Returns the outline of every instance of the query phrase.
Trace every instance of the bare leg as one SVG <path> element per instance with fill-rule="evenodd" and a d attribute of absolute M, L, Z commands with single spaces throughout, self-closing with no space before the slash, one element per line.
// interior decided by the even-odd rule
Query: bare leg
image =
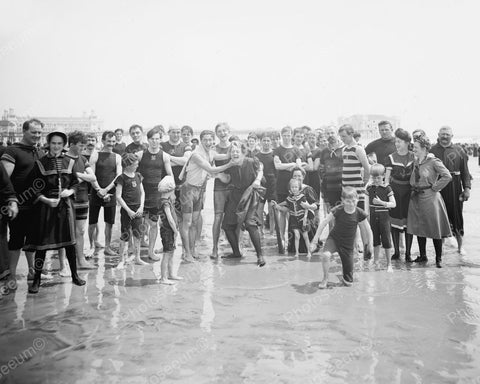
<path fill-rule="evenodd" d="M 125 268 L 125 250 L 127 242 L 120 240 L 119 252 L 120 256 L 120 261 L 116 268 L 116 269 L 120 270 Z"/>
<path fill-rule="evenodd" d="M 95 268 L 91 264 L 86 261 L 84 253 L 84 239 L 86 223 L 86 220 L 76 220 L 75 224 L 76 224 L 75 228 L 76 236 L 76 244 L 77 264 L 78 268 Z"/>
<path fill-rule="evenodd" d="M 111 249 L 112 227 L 113 227 L 112 224 L 105 223 L 105 248 Z"/>
<path fill-rule="evenodd" d="M 169 266 L 171 262 L 173 254 L 173 252 L 164 252 L 163 255 L 161 263 L 161 278 L 160 283 L 170 285 L 174 284 L 174 282 L 173 282 L 168 279 L 169 275 Z"/>
<path fill-rule="evenodd" d="M 181 232 L 180 230 L 183 246 L 185 250 L 184 259 L 184 260 L 190 262 L 194 261 L 192 257 L 190 241 L 190 228 L 192 225 L 192 221 L 193 213 L 183 213 L 182 216 L 183 216 L 182 221 Z"/>
<path fill-rule="evenodd" d="M 329 252 L 325 252 L 320 254 L 320 258 L 322 266 L 323 274 L 323 280 L 320 282 L 319 287 L 321 289 L 326 288 L 327 286 L 329 272 L 329 268 L 331 253 Z"/>
<path fill-rule="evenodd" d="M 213 226 L 212 227 L 213 243 L 212 258 L 217 259 L 218 257 L 218 245 L 220 234 L 224 213 L 215 213 Z"/>
<path fill-rule="evenodd" d="M 197 211 L 192 213 L 192 224 L 190 228 L 189 236 L 190 240 L 190 245 L 191 255 L 195 258 L 197 258 L 196 249 L 195 247 L 197 238 L 197 232 L 198 220 L 200 216 L 201 211 Z"/>
<path fill-rule="evenodd" d="M 374 247 L 374 264 L 378 265 L 379 263 L 380 247 L 380 245 Z"/>
<path fill-rule="evenodd" d="M 65 254 L 65 249 L 63 248 L 58 250 L 58 254 L 60 267 L 59 275 L 63 277 L 67 277 L 71 276 L 69 269 L 67 267 L 67 260 Z"/>
<path fill-rule="evenodd" d="M 298 229 L 294 229 L 295 241 L 295 257 L 299 257 L 299 247 L 300 235 L 300 231 Z"/>
<path fill-rule="evenodd" d="M 384 250 L 387 262 L 387 272 L 393 272 L 393 269 L 391 263 L 391 248 L 385 248 Z"/>
<path fill-rule="evenodd" d="M 287 248 L 288 244 L 285 244 L 285 233 L 287 221 L 287 215 L 286 213 L 281 211 L 277 211 L 279 216 L 278 215 L 279 220 L 278 220 L 280 232 L 281 237 L 283 245 L 285 249 Z"/>
<path fill-rule="evenodd" d="M 141 247 L 148 247 L 148 236 L 149 228 L 148 221 L 145 217 L 142 224 L 144 225 L 145 229 L 144 233 L 142 234 L 141 243 Z"/>
<path fill-rule="evenodd" d="M 154 250 L 156 242 L 159 229 L 158 228 L 158 222 L 153 221 L 148 218 L 146 221 L 149 227 L 148 238 L 148 252 L 149 258 L 156 261 L 160 260 L 159 256 L 155 256 Z"/>
<path fill-rule="evenodd" d="M 98 242 L 98 229 L 97 224 L 89 224 L 88 230 L 88 234 L 90 243 L 90 249 L 94 249 L 100 245 Z"/>
<path fill-rule="evenodd" d="M 463 247 L 463 238 L 459 231 L 457 231 L 456 230 L 455 235 L 457 242 L 458 248 L 458 252 L 462 255 L 466 255 L 466 252 L 464 248 Z"/>
<path fill-rule="evenodd" d="M 178 264 L 176 260 L 174 260 L 175 253 L 173 251 L 172 254 L 168 261 L 168 279 L 173 280 L 183 280 L 183 277 L 179 276 L 178 275 L 178 270 L 179 262 Z"/>
<path fill-rule="evenodd" d="M 134 254 L 136 259 L 140 259 L 141 237 L 133 237 L 133 244 Z M 143 234 L 140 235 L 143 237 Z"/>
<path fill-rule="evenodd" d="M 307 256 L 309 259 L 312 255 L 311 256 L 310 246 L 310 242 L 308 234 L 308 232 L 304 231 L 306 232 L 302 232 L 302 235 L 304 239 L 307 250 Z"/>
<path fill-rule="evenodd" d="M 199 241 L 202 233 L 203 225 L 203 217 L 201 213 L 200 214 L 197 222 L 196 231 L 197 236 L 196 240 Z"/>
<path fill-rule="evenodd" d="M 272 201 L 268 202 L 269 221 L 270 234 L 273 235 L 275 232 L 275 219 L 274 217 L 275 211 L 273 208 Z"/>

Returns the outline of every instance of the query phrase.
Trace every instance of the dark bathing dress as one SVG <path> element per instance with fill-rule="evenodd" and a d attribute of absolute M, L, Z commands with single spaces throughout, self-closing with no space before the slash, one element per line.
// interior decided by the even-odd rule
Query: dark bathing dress
<path fill-rule="evenodd" d="M 54 208 L 44 203 L 38 201 L 41 194 L 48 198 L 58 198 L 59 194 L 59 177 L 61 181 L 62 190 L 69 189 L 77 190 L 78 180 L 74 171 L 75 160 L 63 154 L 57 157 L 48 154 L 36 162 L 32 171 L 30 180 L 32 181 L 35 201 L 34 204 L 34 215 L 27 236 L 26 244 L 23 249 L 25 251 L 48 250 L 53 250 L 76 244 L 75 225 L 74 194 L 66 198 L 61 198 L 58 206 Z"/>

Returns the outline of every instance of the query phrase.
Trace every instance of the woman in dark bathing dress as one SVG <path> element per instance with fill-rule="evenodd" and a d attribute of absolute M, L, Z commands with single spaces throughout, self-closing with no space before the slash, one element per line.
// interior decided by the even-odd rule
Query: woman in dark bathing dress
<path fill-rule="evenodd" d="M 261 267 L 265 265 L 259 228 L 262 222 L 258 212 L 259 199 L 254 199 L 251 205 L 245 209 L 246 213 L 244 216 L 243 223 L 239 223 L 239 217 L 238 212 L 242 197 L 248 188 L 261 189 L 261 184 L 263 177 L 263 167 L 257 158 L 252 158 L 246 157 L 246 148 L 239 143 L 234 141 L 231 147 L 231 159 L 234 165 L 223 174 L 219 175 L 223 182 L 229 183 L 230 191 L 227 198 L 225 206 L 225 214 L 222 225 L 233 252 L 233 254 L 226 257 L 228 258 L 242 257 L 239 247 L 239 224 L 241 224 L 248 232 L 257 254 L 257 265 Z"/>
<path fill-rule="evenodd" d="M 400 233 L 405 231 L 405 243 L 406 247 L 405 254 L 405 262 L 412 262 L 411 257 L 410 258 L 413 235 L 406 232 L 408 211 L 410 200 L 411 191 L 410 178 L 413 171 L 414 157 L 413 152 L 409 150 L 411 143 L 411 135 L 405 130 L 400 128 L 395 131 L 395 141 L 396 151 L 387 157 L 386 166 L 385 184 L 390 185 L 394 193 L 396 203 L 396 207 L 390 210 L 392 239 L 394 247 L 394 253 L 391 260 L 400 259 Z"/>
<path fill-rule="evenodd" d="M 67 141 L 66 135 L 61 132 L 52 132 L 47 137 L 49 151 L 47 155 L 36 161 L 30 179 L 33 183 L 35 212 L 23 251 L 35 251 L 35 273 L 33 282 L 29 289 L 29 293 L 37 293 L 41 282 L 41 277 L 46 251 L 65 248 L 66 254 L 71 271 L 72 281 L 75 285 L 84 285 L 85 281 L 79 278 L 77 272 L 75 242 L 75 213 L 73 205 L 73 197 L 78 180 L 73 169 L 75 160 L 65 156 L 62 151 Z"/>

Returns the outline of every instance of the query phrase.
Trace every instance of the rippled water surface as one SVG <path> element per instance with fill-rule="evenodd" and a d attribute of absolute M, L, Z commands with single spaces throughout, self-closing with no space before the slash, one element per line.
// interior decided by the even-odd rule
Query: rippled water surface
<path fill-rule="evenodd" d="M 332 265 L 329 289 L 320 291 L 315 287 L 322 278 L 318 256 L 309 259 L 275 255 L 275 239 L 266 236 L 267 266 L 261 269 L 256 266 L 254 253 L 245 240 L 246 257 L 240 261 L 204 262 L 180 266 L 180 273 L 186 279 L 174 286 L 165 286 L 158 283 L 158 265 L 128 267 L 124 272 L 113 269 L 118 259 L 99 255 L 97 270 L 81 273 L 88 280 L 85 287 L 72 286 L 68 279 L 58 277 L 44 282 L 38 295 L 28 295 L 25 278 L 20 278 L 17 293 L 0 298 L 0 382 L 13 383 L 357 383 L 480 383 L 480 267 L 478 221 L 480 214 L 480 199 L 476 190 L 479 184 L 475 179 L 471 200 L 465 206 L 467 256 L 460 257 L 453 248 L 445 247 L 444 268 L 439 270 L 430 263 L 426 266 L 407 266 L 401 261 L 394 264 L 394 274 L 387 274 L 384 266 L 376 270 L 359 259 L 356 264 L 355 282 L 352 288 L 340 287 L 337 276 L 341 270 L 338 258 Z M 211 201 L 208 197 L 205 218 L 205 236 L 198 248 L 200 253 L 208 257 L 211 246 Z M 476 162 L 472 171 L 476 179 L 480 174 Z M 434 260 L 433 247 L 429 244 L 428 255 Z M 19 273 L 26 272 L 23 258 Z M 223 241 L 224 252 L 229 249 Z"/>

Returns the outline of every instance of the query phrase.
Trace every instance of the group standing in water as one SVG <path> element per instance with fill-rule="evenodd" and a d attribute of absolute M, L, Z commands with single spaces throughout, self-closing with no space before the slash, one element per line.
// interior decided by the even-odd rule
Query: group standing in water
<path fill-rule="evenodd" d="M 405 233 L 405 262 L 427 263 L 426 240 L 433 239 L 437 268 L 442 268 L 442 251 L 444 238 L 455 236 L 459 253 L 464 254 L 463 203 L 470 198 L 471 178 L 468 168 L 468 156 L 462 148 L 452 143 L 453 133 L 450 127 L 442 127 L 434 146 L 423 131 L 394 130 L 388 121 L 379 122 L 380 138 L 363 147 L 357 141 L 357 134 L 350 125 L 320 130 L 284 127 L 280 132 L 268 131 L 260 135 L 250 134 L 245 142 L 230 134 L 228 123 L 218 123 L 213 131 L 205 130 L 194 140 L 192 127 L 169 126 L 167 141 L 163 126 L 155 126 L 146 133 L 147 141 L 143 141 L 143 127 L 133 124 L 129 130 L 132 141 L 128 146 L 123 141 L 123 130 L 105 131 L 101 137 L 102 147 L 97 149 L 97 138 L 94 134 L 51 132 L 47 135 L 45 149 L 39 147 L 43 126 L 39 120 L 32 119 L 24 123 L 22 141 L 2 149 L 0 168 L 0 197 L 2 208 L 0 232 L 0 278 L 3 294 L 16 289 L 16 271 L 21 249 L 25 252 L 29 267 L 30 293 L 37 293 L 40 287 L 45 257 L 48 250 L 59 250 L 62 277 L 70 274 L 74 285 L 85 285 L 76 269 L 95 269 L 94 264 L 86 259 L 83 248 L 87 216 L 90 249 L 96 255 L 102 247 L 104 255 L 119 257 L 118 270 L 133 262 L 140 265 L 150 264 L 141 256 L 141 247 L 148 247 L 148 259 L 161 264 L 161 283 L 172 284 L 179 279 L 177 253 L 185 263 L 206 259 L 197 253 L 196 246 L 203 224 L 202 214 L 208 180 L 214 178 L 214 216 L 211 259 L 243 257 L 241 233 L 247 231 L 256 253 L 258 267 L 266 265 L 262 242 L 265 236 L 276 236 L 279 255 L 291 250 L 297 258 L 303 252 L 308 258 L 319 250 L 323 273 L 319 288 L 327 288 L 329 265 L 333 254 L 339 254 L 343 269 L 342 283 L 348 287 L 353 283 L 355 253 L 378 262 L 382 248 L 386 258 L 388 272 L 393 272 L 392 261 L 400 258 L 401 233 Z M 111 247 L 118 204 L 120 208 L 120 246 L 118 250 Z M 220 255 L 218 245 L 222 228 L 232 250 L 230 254 Z M 98 219 L 102 207 L 105 225 L 105 246 L 98 242 Z M 414 261 L 410 254 L 414 236 L 418 237 L 419 255 Z M 154 248 L 159 233 L 163 247 L 162 256 Z M 319 239 L 327 225 L 330 231 L 324 243 Z M 174 252 L 179 238 L 183 252 Z M 71 269 L 68 274 L 65 256 Z"/>

